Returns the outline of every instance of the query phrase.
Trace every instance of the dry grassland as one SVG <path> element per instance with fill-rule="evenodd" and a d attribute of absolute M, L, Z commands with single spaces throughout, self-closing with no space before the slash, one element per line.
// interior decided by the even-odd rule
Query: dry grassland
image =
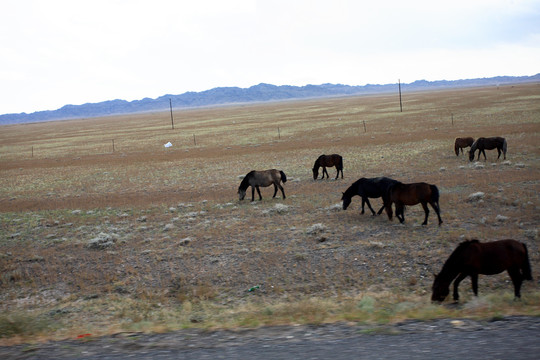
<path fill-rule="evenodd" d="M 540 83 L 522 85 L 404 94 L 404 113 L 400 113 L 396 95 L 337 98 L 175 111 L 175 130 L 171 129 L 169 113 L 153 113 L 84 120 L 1 126 L 0 137 L 0 341 L 7 343 L 30 339 L 72 337 L 82 333 L 103 334 L 119 331 L 166 331 L 188 326 L 230 327 L 288 323 L 318 323 L 330 321 L 383 322 L 412 318 L 455 317 L 488 317 L 512 314 L 540 315 L 539 267 L 540 146 Z M 429 302 L 432 277 L 458 243 L 467 237 L 488 240 L 513 238 L 527 243 L 535 281 L 523 283 L 522 300 L 515 303 L 508 275 L 480 276 L 480 297 L 473 298 L 468 279 L 461 284 L 462 306 L 436 306 Z M 432 210 L 428 225 L 422 228 L 423 212 L 420 206 L 407 207 L 405 224 L 381 216 L 359 215 L 361 200 L 356 196 L 347 212 L 340 209 L 341 193 L 359 177 L 388 176 L 404 182 L 425 181 L 439 186 L 443 225 L 439 228 Z M 263 202 L 238 201 L 236 191 L 242 176 L 252 169 L 282 168 L 290 180 L 284 185 L 287 199 L 271 199 L 273 188 L 262 188 Z M 487 151 L 488 161 L 475 163 L 453 153 L 454 138 L 464 136 L 502 136 L 508 138 L 508 161 L 496 160 L 496 151 Z M 324 153 L 340 153 L 344 159 L 344 180 L 313 181 L 310 170 L 317 156 Z M 469 201 L 470 194 L 484 192 L 482 201 Z M 373 199 L 374 209 L 382 202 Z M 170 140 L 172 148 L 163 147 Z"/>

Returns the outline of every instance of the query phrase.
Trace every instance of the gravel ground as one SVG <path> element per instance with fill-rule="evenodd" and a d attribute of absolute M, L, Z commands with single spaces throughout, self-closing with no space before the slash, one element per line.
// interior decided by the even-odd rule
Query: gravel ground
<path fill-rule="evenodd" d="M 409 321 L 393 325 L 375 326 L 365 326 L 345 324 L 333 324 L 317 326 L 291 326 L 269 327 L 247 330 L 222 330 L 218 331 L 186 330 L 163 334 L 123 333 L 105 337 L 21 345 L 8 347 L 0 347 L 0 358 L 7 359 L 201 359 L 242 359 L 254 357 L 261 359 L 374 359 L 432 359 L 439 356 L 448 359 L 537 359 L 540 352 L 540 317 L 516 317 L 503 318 L 491 321 L 455 320 L 444 319 L 424 322 L 418 321 Z"/>

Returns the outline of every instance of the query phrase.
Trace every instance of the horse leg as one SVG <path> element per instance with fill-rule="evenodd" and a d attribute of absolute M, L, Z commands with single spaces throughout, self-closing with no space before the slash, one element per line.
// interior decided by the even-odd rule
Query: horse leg
<path fill-rule="evenodd" d="M 368 207 L 371 211 L 372 212 L 372 216 L 376 216 L 374 215 L 376 214 L 372 207 L 370 203 L 369 198 L 366 197 L 366 202 L 368 206 Z"/>
<path fill-rule="evenodd" d="M 438 205 L 438 203 L 434 202 L 430 202 L 430 204 L 435 211 L 438 217 L 439 222 L 439 226 L 443 223 L 442 219 L 440 215 L 440 209 Z"/>
<path fill-rule="evenodd" d="M 277 193 L 278 189 L 278 188 L 276 184 L 274 182 L 274 192 L 273 197 L 274 199 Z"/>
<path fill-rule="evenodd" d="M 459 299 L 458 288 L 459 284 L 462 280 L 468 276 L 468 274 L 464 273 L 460 273 L 459 275 L 454 282 L 453 289 L 453 297 L 454 301 L 458 301 Z"/>
<path fill-rule="evenodd" d="M 510 268 L 509 270 L 508 268 L 508 273 L 510 276 L 514 286 L 514 290 L 515 298 L 521 298 L 520 290 L 523 281 L 523 277 L 519 269 L 520 268 Z"/>
<path fill-rule="evenodd" d="M 474 273 L 470 275 L 471 277 L 471 283 L 473 292 L 475 296 L 478 296 L 478 274 L 476 273 Z"/>
<path fill-rule="evenodd" d="M 422 224 L 423 226 L 427 225 L 429 213 L 429 209 L 426 202 L 422 202 L 421 204 L 424 210 L 425 214 L 425 218 L 423 223 Z"/>
<path fill-rule="evenodd" d="M 401 223 L 405 222 L 404 221 L 404 205 L 401 203 L 397 203 L 396 201 L 396 216 L 400 222 Z"/>
<path fill-rule="evenodd" d="M 388 201 L 388 203 L 386 203 L 383 205 L 386 211 L 388 217 L 390 221 L 392 221 L 393 213 L 392 206 L 392 202 Z"/>
<path fill-rule="evenodd" d="M 366 202 L 366 198 L 364 197 L 362 197 L 362 207 L 361 214 L 364 214 L 365 213 L 364 208 Z"/>
<path fill-rule="evenodd" d="M 326 177 L 329 178 L 329 175 L 327 171 L 326 167 L 323 167 L 323 178 L 324 180 L 324 176 L 326 173 Z"/>
<path fill-rule="evenodd" d="M 484 149 L 482 149 L 481 152 L 483 153 L 485 161 L 487 161 L 487 157 Z"/>
<path fill-rule="evenodd" d="M 259 196 L 259 200 L 262 200 L 262 198 L 259 186 L 256 186 L 257 192 Z"/>
<path fill-rule="evenodd" d="M 255 187 L 253 186 L 251 187 L 252 191 L 252 200 L 250 201 L 254 201 L 254 199 Z"/>
<path fill-rule="evenodd" d="M 499 160 L 500 156 L 502 152 L 500 148 L 497 148 L 498 154 L 497 160 Z"/>
<path fill-rule="evenodd" d="M 278 186 L 282 193 L 283 197 L 283 199 L 286 199 L 285 192 L 284 193 L 284 189 L 279 183 Z"/>
<path fill-rule="evenodd" d="M 377 215 L 380 215 L 385 208 L 385 205 L 383 201 L 383 204 L 381 208 L 380 209 L 379 211 L 378 209 Z"/>
<path fill-rule="evenodd" d="M 339 177 L 339 172 L 340 172 L 338 167 L 336 165 L 336 172 L 337 170 L 335 179 L 336 181 Z"/>

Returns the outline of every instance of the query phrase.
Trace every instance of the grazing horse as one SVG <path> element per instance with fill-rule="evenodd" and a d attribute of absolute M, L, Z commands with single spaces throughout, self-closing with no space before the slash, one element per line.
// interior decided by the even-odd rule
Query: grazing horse
<path fill-rule="evenodd" d="M 246 194 L 246 190 L 250 185 L 252 188 L 252 197 L 251 201 L 254 201 L 254 193 L 256 188 L 259 196 L 259 200 L 263 200 L 261 194 L 259 187 L 267 187 L 273 184 L 274 186 L 274 192 L 273 199 L 276 196 L 278 188 L 281 190 L 284 200 L 286 198 L 284 190 L 280 183 L 281 182 L 285 183 L 287 180 L 285 173 L 283 171 L 274 169 L 259 171 L 254 170 L 250 171 L 244 178 L 241 183 L 238 189 L 239 200 L 243 200 Z"/>
<path fill-rule="evenodd" d="M 455 141 L 455 150 L 456 156 L 459 156 L 461 150 L 462 155 L 463 153 L 463 148 L 471 147 L 474 142 L 474 138 L 470 137 L 467 137 L 463 138 L 456 138 Z"/>
<path fill-rule="evenodd" d="M 459 299 L 458 288 L 460 282 L 469 275 L 471 277 L 472 289 L 475 296 L 478 295 L 478 274 L 489 275 L 498 274 L 506 270 L 511 278 L 514 286 L 514 293 L 516 298 L 521 298 L 520 290 L 523 280 L 532 280 L 532 277 L 527 248 L 525 244 L 515 240 L 509 239 L 490 242 L 482 243 L 477 240 L 468 240 L 459 244 L 444 264 L 440 273 L 436 275 L 432 288 L 432 295 L 431 300 L 441 302 L 445 299 L 449 292 L 450 283 L 455 279 L 453 287 L 453 298 L 456 302 Z"/>
<path fill-rule="evenodd" d="M 398 181 L 385 177 L 378 177 L 376 178 L 362 178 L 353 183 L 342 195 L 343 206 L 343 210 L 347 209 L 351 202 L 351 198 L 356 195 L 362 196 L 362 209 L 361 214 L 364 214 L 364 205 L 367 204 L 372 213 L 373 217 L 376 214 L 369 201 L 369 198 L 376 198 L 383 197 L 383 205 L 377 213 L 379 215 L 381 214 L 385 206 L 388 202 L 386 199 L 389 188 L 393 185 L 398 183 Z"/>
<path fill-rule="evenodd" d="M 469 152 L 469 160 L 472 161 L 474 160 L 475 151 L 479 149 L 477 161 L 479 161 L 480 156 L 481 152 L 484 156 L 485 160 L 487 160 L 485 150 L 491 150 L 496 148 L 498 152 L 498 160 L 502 152 L 506 161 L 507 143 L 506 138 L 498 137 L 492 137 L 488 138 L 480 137 L 473 143 Z"/>
<path fill-rule="evenodd" d="M 315 181 L 318 177 L 319 167 L 323 167 L 322 178 L 320 179 L 324 179 L 325 173 L 328 179 L 329 177 L 328 173 L 325 167 L 331 167 L 335 166 L 337 170 L 336 179 L 339 177 L 341 171 L 341 178 L 343 178 L 343 160 L 341 155 L 335 154 L 331 155 L 323 155 L 319 156 L 315 162 L 312 170 L 313 172 L 313 177 Z"/>
<path fill-rule="evenodd" d="M 404 221 L 404 211 L 405 205 L 412 205 L 421 204 L 425 213 L 425 218 L 422 225 L 427 225 L 429 210 L 427 204 L 430 204 L 437 214 L 440 226 L 443 222 L 440 215 L 439 198 L 439 189 L 434 185 L 428 184 L 424 182 L 407 184 L 398 182 L 397 184 L 391 186 L 388 191 L 388 204 L 385 206 L 387 214 L 390 220 L 392 220 L 392 203 L 395 203 L 396 207 L 396 216 L 402 224 Z"/>

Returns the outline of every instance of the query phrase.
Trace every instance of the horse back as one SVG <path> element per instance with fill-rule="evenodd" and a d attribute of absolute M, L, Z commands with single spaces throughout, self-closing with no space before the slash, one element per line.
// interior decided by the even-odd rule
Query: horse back
<path fill-rule="evenodd" d="M 396 202 L 400 202 L 406 205 L 415 205 L 422 202 L 427 202 L 434 201 L 438 202 L 438 190 L 435 185 L 431 185 L 427 183 L 423 182 L 413 183 L 408 184 L 400 183 L 394 185 L 389 189 L 391 201 Z M 436 200 L 431 198 L 435 192 Z"/>
<path fill-rule="evenodd" d="M 526 246 L 521 242 L 511 239 L 506 239 L 497 241 L 482 243 L 477 243 L 480 250 L 481 268 L 479 271 L 480 274 L 490 275 L 499 273 L 513 267 L 523 268 L 523 264 L 528 264 L 528 256 Z"/>
<path fill-rule="evenodd" d="M 338 167 L 342 167 L 342 163 L 343 163 L 341 155 L 337 154 L 327 155 L 323 155 L 318 156 L 320 157 L 316 160 L 314 167 L 320 166 L 327 167 L 331 167 L 335 166 Z"/>
<path fill-rule="evenodd" d="M 355 189 L 357 194 L 362 197 L 369 197 L 374 198 L 383 196 L 383 191 L 377 182 L 376 178 L 372 179 L 364 178 L 360 178 L 355 184 Z"/>

